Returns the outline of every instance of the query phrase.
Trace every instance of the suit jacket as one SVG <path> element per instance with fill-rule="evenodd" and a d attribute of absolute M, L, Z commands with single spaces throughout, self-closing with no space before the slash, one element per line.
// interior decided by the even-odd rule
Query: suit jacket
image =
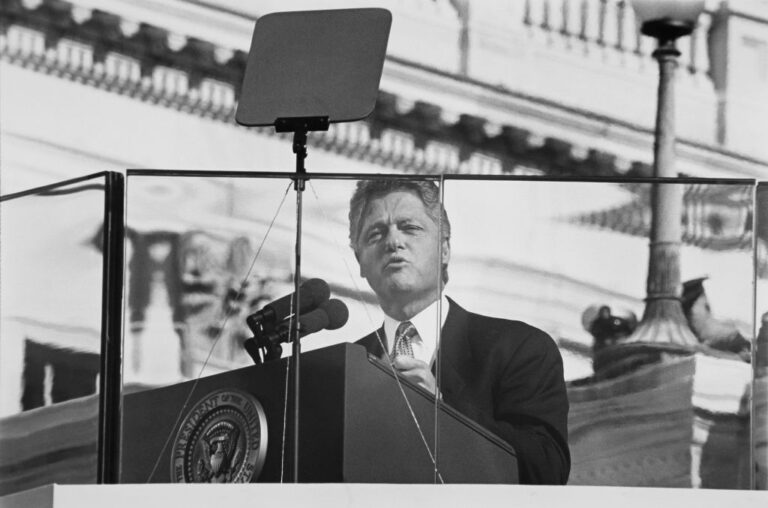
<path fill-rule="evenodd" d="M 521 483 L 536 484 L 566 484 L 570 470 L 570 456 L 567 440 L 567 424 L 568 402 L 563 374 L 562 358 L 554 341 L 544 332 L 523 322 L 488 317 L 468 312 L 450 299 L 449 309 L 443 329 L 436 363 L 433 368 L 444 402 L 503 438 L 513 446 L 517 453 Z M 375 332 L 358 341 L 373 355 L 381 358 L 384 354 Z"/>

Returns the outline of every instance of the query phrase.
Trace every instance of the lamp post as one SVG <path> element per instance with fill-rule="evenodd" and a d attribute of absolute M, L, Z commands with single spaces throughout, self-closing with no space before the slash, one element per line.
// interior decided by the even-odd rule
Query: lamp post
<path fill-rule="evenodd" d="M 622 342 L 627 343 L 657 344 L 689 349 L 698 345 L 698 341 L 688 326 L 680 301 L 680 255 L 683 185 L 673 183 L 665 184 L 653 183 L 651 193 L 651 209 L 652 217 L 646 305 L 643 317 L 635 332 Z M 643 34 L 658 39 L 658 46 L 652 55 L 659 63 L 659 84 L 654 146 L 654 177 L 675 177 L 674 75 L 680 53 L 676 47 L 676 40 L 680 37 L 691 34 L 698 18 L 704 8 L 704 0 L 631 0 Z"/>

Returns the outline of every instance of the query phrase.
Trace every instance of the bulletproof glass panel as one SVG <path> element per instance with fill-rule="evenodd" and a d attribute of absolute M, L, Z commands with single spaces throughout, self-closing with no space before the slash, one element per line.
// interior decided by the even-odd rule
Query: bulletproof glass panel
<path fill-rule="evenodd" d="M 51 483 L 95 483 L 97 479 L 99 439 L 99 399 L 103 334 L 103 265 L 106 174 L 92 176 L 3 197 L 0 208 L 0 360 L 0 495 Z"/>
<path fill-rule="evenodd" d="M 752 409 L 753 413 L 751 430 L 754 479 L 753 487 L 762 490 L 768 489 L 768 184 L 760 182 L 757 187 L 755 203 L 755 276 L 755 327 L 756 339 L 754 343 L 753 366 Z"/>
<path fill-rule="evenodd" d="M 386 342 L 384 315 L 378 296 L 410 292 L 429 304 L 438 297 L 439 268 L 432 265 L 437 252 L 436 226 L 411 188 L 416 183 L 429 186 L 433 203 L 439 203 L 439 186 L 433 181 L 409 179 L 405 188 L 392 177 L 378 181 L 312 177 L 302 194 L 301 235 L 297 235 L 298 194 L 287 175 L 131 172 L 128 177 L 125 378 L 121 482 L 213 482 L 217 481 L 286 482 L 294 480 L 296 462 L 300 482 L 435 482 L 435 391 L 398 372 L 381 348 Z M 298 418 L 294 411 L 293 300 L 297 239 L 301 253 L 298 327 L 302 352 Z M 350 200 L 357 187 L 366 187 L 364 182 L 373 183 L 371 195 L 356 210 L 353 230 L 365 228 L 367 241 L 356 250 L 350 249 Z M 436 344 L 437 312 L 436 305 L 422 310 L 420 321 L 432 326 L 421 331 Z M 298 457 L 294 456 L 296 421 L 298 421 Z M 224 467 L 215 454 L 224 456 Z"/>
<path fill-rule="evenodd" d="M 638 486 L 750 488 L 750 406 L 752 327 L 752 183 L 680 180 L 596 182 L 489 179 L 445 175 L 445 206 L 452 223 L 450 278 L 445 290 L 451 301 L 448 320 L 441 339 L 438 379 L 444 400 L 511 445 L 517 454 L 521 482 Z M 452 443 L 440 440 L 438 466 L 443 449 Z"/>

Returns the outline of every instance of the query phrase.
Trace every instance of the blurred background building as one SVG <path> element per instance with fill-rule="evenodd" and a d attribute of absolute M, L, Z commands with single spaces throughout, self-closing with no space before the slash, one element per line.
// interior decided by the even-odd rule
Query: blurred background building
<path fill-rule="evenodd" d="M 392 10 L 393 22 L 379 99 L 370 118 L 310 135 L 309 172 L 504 175 L 572 179 L 604 177 L 615 182 L 504 193 L 485 186 L 460 205 L 460 186 L 445 196 L 460 211 L 451 217 L 467 238 L 473 234 L 472 212 L 495 218 L 515 238 L 527 238 L 531 251 L 506 244 L 478 253 L 470 247 L 483 239 L 454 246 L 450 294 L 475 302 L 475 310 L 528 321 L 548 331 L 561 345 L 573 399 L 574 483 L 745 488 L 750 484 L 749 447 L 768 440 L 750 440 L 750 352 L 742 344 L 753 339 L 753 188 L 749 185 L 690 184 L 684 190 L 682 275 L 689 283 L 685 308 L 709 331 L 730 355 L 688 357 L 674 364 L 677 379 L 707 379 L 669 392 L 678 430 L 654 428 L 650 412 L 633 413 L 632 405 L 653 406 L 660 394 L 594 384 L 593 350 L 621 338 L 642 313 L 649 227 L 649 185 L 632 180 L 651 175 L 658 78 L 653 39 L 639 35 L 633 11 L 626 0 L 403 0 L 373 1 L 103 0 L 0 0 L 0 193 L 6 194 L 104 170 L 124 172 L 127 168 L 228 171 L 292 171 L 291 139 L 267 129 L 242 128 L 233 121 L 255 19 L 272 11 L 378 6 Z M 192 182 L 144 177 L 129 181 L 125 369 L 127 384 L 162 384 L 196 376 L 207 359 L 211 337 L 225 332 L 229 343 L 206 365 L 214 371 L 249 363 L 238 347 L 245 333 L 240 323 L 250 308 L 290 291 L 291 265 L 280 250 L 290 247 L 289 217 L 282 217 L 283 235 L 267 252 L 240 302 L 230 298 L 258 247 L 258 234 L 279 202 L 255 186 L 248 195 L 229 180 L 199 179 Z M 768 4 L 765 0 L 709 1 L 694 33 L 680 40 L 681 58 L 677 78 L 677 172 L 692 177 L 768 179 L 768 144 L 761 133 L 768 131 Z M 33 322 L 5 283 L 0 417 L 89 393 L 83 386 L 95 386 L 94 343 L 64 325 L 79 315 L 49 314 Z M 94 256 L 99 225 L 82 219 L 70 227 L 71 256 Z M 348 187 L 320 193 L 342 246 Z M 378 318 L 354 319 L 345 330 L 320 340 L 317 345 L 358 338 Z M 2 239 L 5 276 L 14 257 L 9 244 L 25 227 L 6 221 Z M 613 422 L 601 418 L 613 397 L 636 397 Z M 333 291 L 351 296 L 357 290 L 342 271 L 331 273 Z M 71 388 L 56 386 L 51 368 L 62 372 L 73 365 L 78 372 Z M 311 242 L 319 257 L 335 255 L 337 246 L 326 237 Z M 56 230 L 69 228 L 64 210 L 38 220 Z M 48 259 L 65 271 L 86 279 L 84 263 Z M 77 342 L 71 357 L 52 365 L 52 350 Z M 241 208 L 257 195 L 264 208 L 256 213 Z M 310 269 L 308 275 L 328 277 L 329 268 Z M 53 287 L 54 296 L 67 299 L 69 288 Z M 537 217 L 526 226 L 508 218 Z M 222 316 L 233 311 L 239 318 L 223 324 Z M 475 294 L 476 287 L 493 287 L 495 291 Z M 552 243 L 556 231 L 567 247 Z M 45 251 L 43 241 L 29 250 Z"/>

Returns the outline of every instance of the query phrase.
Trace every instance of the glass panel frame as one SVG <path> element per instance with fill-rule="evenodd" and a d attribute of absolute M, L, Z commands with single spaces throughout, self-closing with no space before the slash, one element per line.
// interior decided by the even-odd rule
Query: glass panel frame
<path fill-rule="evenodd" d="M 47 483 L 108 483 L 116 480 L 116 450 L 119 408 L 122 322 L 122 234 L 123 175 L 111 172 L 102 172 L 0 197 L 0 204 L 5 209 L 3 235 L 4 302 L 4 329 L 10 336 L 25 335 L 36 321 L 51 333 L 72 337 L 72 348 L 59 349 L 52 355 L 46 352 L 47 345 L 27 341 L 39 354 L 44 375 L 40 403 L 47 407 L 33 413 L 7 418 L 3 425 L 12 432 L 14 419 L 30 418 L 29 425 L 53 419 L 38 428 L 39 435 L 18 443 L 22 447 L 4 455 L 36 460 L 39 468 L 34 483 L 13 483 L 13 474 L 8 475 L 10 482 L 4 486 L 4 493 Z M 54 453 L 48 448 L 42 456 L 36 456 L 33 442 L 55 443 L 58 436 L 69 436 L 82 445 L 75 447 L 68 440 L 65 450 Z M 34 249 L 24 249 L 24 235 L 50 235 L 53 240 Z M 22 297 L 33 294 L 54 298 L 55 302 L 46 304 L 35 297 Z M 95 391 L 92 396 L 80 397 L 89 383 Z M 50 198 L 44 208 L 40 203 L 27 204 L 41 197 Z M 23 204 L 26 208 L 21 215 L 8 209 Z M 87 200 L 72 201 L 71 196 L 78 193 Z M 11 268 L 8 263 L 14 263 L 13 280 L 7 277 Z M 103 198 L 91 196 L 93 189 L 102 192 Z M 27 324 L 20 327 L 8 324 L 14 320 Z M 56 414 L 64 419 L 59 425 L 55 423 Z M 49 406 L 47 400 L 66 402 Z M 83 347 L 96 351 L 89 357 Z M 101 260 L 89 259 L 98 251 Z M 49 209 L 56 219 L 44 215 Z M 8 238 L 15 232 L 23 237 Z M 65 228 L 68 217 L 72 227 Z M 92 441 L 85 437 L 93 431 Z M 56 258 L 46 263 L 46 256 Z M 42 306 L 34 311 L 35 302 Z M 5 443 L 13 448 L 12 439 Z M 44 324 L 58 320 L 60 324 Z M 68 461 L 78 467 L 66 466 Z"/>
<path fill-rule="evenodd" d="M 755 191 L 755 219 L 754 223 L 755 237 L 754 253 L 755 261 L 755 341 L 752 358 L 753 372 L 751 407 L 753 418 L 751 428 L 753 488 L 757 490 L 768 490 L 768 283 L 768 182 L 758 182 Z"/>

